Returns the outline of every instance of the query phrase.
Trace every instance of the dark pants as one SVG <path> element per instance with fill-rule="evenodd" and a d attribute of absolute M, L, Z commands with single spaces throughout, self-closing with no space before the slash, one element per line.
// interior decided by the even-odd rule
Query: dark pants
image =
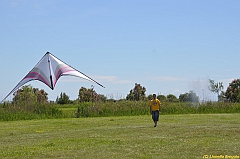
<path fill-rule="evenodd" d="M 156 111 L 152 111 L 152 117 L 153 121 L 158 121 L 159 119 L 159 111 L 158 110 Z"/>

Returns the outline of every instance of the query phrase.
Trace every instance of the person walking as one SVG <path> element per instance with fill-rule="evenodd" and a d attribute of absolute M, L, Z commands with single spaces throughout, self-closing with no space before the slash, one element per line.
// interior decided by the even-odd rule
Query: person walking
<path fill-rule="evenodd" d="M 154 127 L 158 126 L 157 125 L 157 123 L 159 119 L 160 106 L 161 104 L 160 99 L 159 101 L 156 97 L 156 94 L 153 94 L 153 98 L 150 102 L 150 114 L 152 115 L 152 119 L 154 123 Z"/>

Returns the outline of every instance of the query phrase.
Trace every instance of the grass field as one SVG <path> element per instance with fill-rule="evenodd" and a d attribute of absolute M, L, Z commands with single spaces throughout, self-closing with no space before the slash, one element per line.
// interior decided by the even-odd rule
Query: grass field
<path fill-rule="evenodd" d="M 160 116 L 160 121 L 158 126 L 154 128 L 150 115 L 138 116 L 109 117 L 54 119 L 16 121 L 0 122 L 1 131 L 0 132 L 0 158 L 88 158 L 100 158 L 104 159 L 109 158 L 183 158 L 203 158 L 204 154 L 210 157 L 219 155 L 240 156 L 240 114 L 187 114 L 183 115 L 164 115 Z"/>

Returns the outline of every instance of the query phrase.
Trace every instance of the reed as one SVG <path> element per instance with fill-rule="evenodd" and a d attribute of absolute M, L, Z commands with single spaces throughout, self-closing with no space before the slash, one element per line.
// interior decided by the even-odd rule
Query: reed
<path fill-rule="evenodd" d="M 61 105 L 57 104 L 40 104 L 38 103 L 30 105 L 15 105 L 7 103 L 0 105 L 0 121 L 26 120 L 36 119 L 59 118 L 70 118 L 77 117 L 75 118 L 94 117 L 122 116 L 147 115 L 149 115 L 149 101 L 135 101 L 121 100 L 117 101 L 111 100 L 107 102 L 86 102 L 74 104 Z M 163 101 L 161 107 L 161 115 L 178 114 L 205 114 L 228 113 L 240 113 L 240 103 L 211 102 L 201 103 L 174 102 L 173 102 Z"/>

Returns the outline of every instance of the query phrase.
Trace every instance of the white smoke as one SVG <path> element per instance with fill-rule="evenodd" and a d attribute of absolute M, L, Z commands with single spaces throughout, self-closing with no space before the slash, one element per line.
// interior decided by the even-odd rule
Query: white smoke
<path fill-rule="evenodd" d="M 190 89 L 195 92 L 198 97 L 199 97 L 199 101 L 201 102 L 212 101 L 217 101 L 217 95 L 210 91 L 208 87 L 209 87 L 210 83 L 209 84 L 209 79 L 195 79 L 197 80 L 192 80 L 190 83 Z"/>

